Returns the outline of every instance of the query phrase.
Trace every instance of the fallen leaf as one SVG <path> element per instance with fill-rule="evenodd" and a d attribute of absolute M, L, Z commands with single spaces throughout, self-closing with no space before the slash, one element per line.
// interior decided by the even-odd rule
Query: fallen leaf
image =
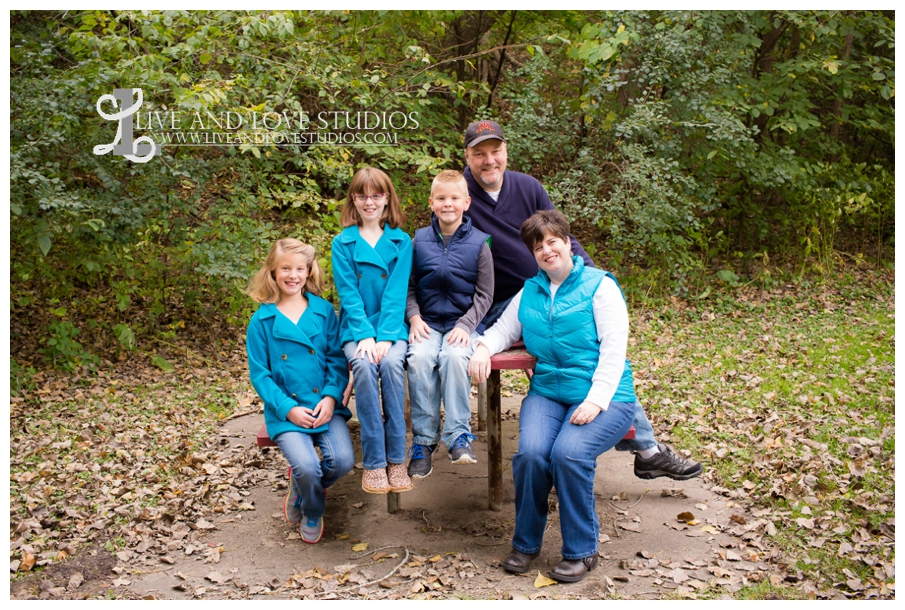
<path fill-rule="evenodd" d="M 557 584 L 558 582 L 545 576 L 538 570 L 537 576 L 534 582 L 534 588 L 541 588 L 543 587 Z"/>
<path fill-rule="evenodd" d="M 35 566 L 36 559 L 34 555 L 30 553 L 25 553 L 21 561 L 20 568 L 27 571 L 31 570 Z"/>
<path fill-rule="evenodd" d="M 354 552 L 361 552 L 365 551 L 368 547 L 370 543 L 360 543 L 352 546 L 353 553 Z"/>
<path fill-rule="evenodd" d="M 676 518 L 679 522 L 690 523 L 695 520 L 695 516 L 691 512 L 685 511 L 686 512 L 679 513 Z"/>

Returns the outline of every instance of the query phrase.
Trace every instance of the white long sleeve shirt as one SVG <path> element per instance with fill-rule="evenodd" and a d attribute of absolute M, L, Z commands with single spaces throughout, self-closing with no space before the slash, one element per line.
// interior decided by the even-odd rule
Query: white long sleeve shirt
<path fill-rule="evenodd" d="M 592 307 L 598 338 L 600 342 L 598 363 L 592 378 L 592 386 L 585 400 L 598 406 L 603 410 L 607 409 L 619 385 L 625 365 L 629 325 L 627 308 L 620 289 L 613 279 L 607 275 L 601 282 L 593 297 Z M 522 289 L 514 297 L 496 323 L 481 336 L 475 340 L 475 345 L 484 344 L 489 350 L 492 356 L 510 347 L 522 335 L 522 326 L 518 319 L 518 312 Z M 559 286 L 551 283 L 550 287 L 552 299 L 554 300 Z"/>

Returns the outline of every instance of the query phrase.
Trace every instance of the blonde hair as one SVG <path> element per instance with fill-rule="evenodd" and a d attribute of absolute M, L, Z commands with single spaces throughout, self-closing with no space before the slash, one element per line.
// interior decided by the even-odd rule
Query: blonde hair
<path fill-rule="evenodd" d="M 276 241 L 271 248 L 263 264 L 250 281 L 246 292 L 251 298 L 260 303 L 275 303 L 279 300 L 281 293 L 275 279 L 275 271 L 280 261 L 285 255 L 300 254 L 306 258 L 308 271 L 305 287 L 307 291 L 319 296 L 322 289 L 323 275 L 319 267 L 314 247 L 293 238 L 285 238 Z"/>
<path fill-rule="evenodd" d="M 401 208 L 400 202 L 389 176 L 381 170 L 370 167 L 364 167 L 355 173 L 349 188 L 341 215 L 340 222 L 345 228 L 355 224 L 362 226 L 362 219 L 355 206 L 353 199 L 354 195 L 365 194 L 369 191 L 381 193 L 387 193 L 387 204 L 380 219 L 381 227 L 388 223 L 391 228 L 397 228 L 405 224 L 405 215 Z"/>
<path fill-rule="evenodd" d="M 468 186 L 463 174 L 461 172 L 454 170 L 443 170 L 433 178 L 431 189 L 431 196 L 433 196 L 434 188 L 439 184 L 457 184 L 460 186 L 465 197 L 469 197 L 468 190 Z"/>

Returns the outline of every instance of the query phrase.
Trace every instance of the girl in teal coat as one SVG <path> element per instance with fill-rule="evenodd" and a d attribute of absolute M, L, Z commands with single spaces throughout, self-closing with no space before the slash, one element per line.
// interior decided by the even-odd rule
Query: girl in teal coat
<path fill-rule="evenodd" d="M 412 264 L 412 246 L 410 237 L 399 228 L 405 220 L 393 184 L 385 173 L 375 168 L 364 167 L 353 177 L 340 220 L 346 228 L 332 241 L 333 274 L 340 301 L 340 322 L 343 350 L 352 368 L 358 418 L 361 423 L 361 437 L 364 469 L 362 487 L 367 493 L 382 494 L 407 491 L 413 487 L 405 466 L 405 435 L 403 369 L 407 346 L 408 328 L 404 318 L 408 285 Z"/>
<path fill-rule="evenodd" d="M 279 446 L 290 465 L 288 494 L 284 503 L 284 514 L 289 522 L 299 522 L 302 541 L 313 544 L 320 540 L 324 529 L 325 489 L 350 472 L 354 463 L 354 453 L 346 422 L 352 414 L 343 404 L 343 392 L 348 382 L 347 363 L 340 347 L 338 319 L 332 305 L 318 295 L 321 290 L 321 275 L 314 248 L 292 238 L 278 240 L 272 247 L 265 262 L 249 284 L 248 294 L 261 304 L 249 323 L 246 341 L 251 382 L 264 403 L 265 420 L 268 434 Z M 322 457 L 318 457 L 315 448 L 320 448 Z"/>

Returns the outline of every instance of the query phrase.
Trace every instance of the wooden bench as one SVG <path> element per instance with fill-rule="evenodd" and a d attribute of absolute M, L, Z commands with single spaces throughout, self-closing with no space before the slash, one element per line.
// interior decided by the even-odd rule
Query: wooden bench
<path fill-rule="evenodd" d="M 501 396 L 501 370 L 534 370 L 537 360 L 525 350 L 523 342 L 518 342 L 514 347 L 491 357 L 491 373 L 487 381 L 478 386 L 478 421 L 477 430 L 487 432 L 488 455 L 488 508 L 496 512 L 502 510 L 503 468 Z M 278 445 L 267 435 L 266 424 L 262 424 L 255 441 L 259 447 L 273 447 Z M 387 510 L 392 514 L 400 509 L 399 494 L 391 491 L 387 496 Z M 409 423 L 409 407 L 408 384 L 405 383 L 406 419 Z M 623 439 L 635 439 L 635 429 L 633 425 L 626 434 Z"/>
<path fill-rule="evenodd" d="M 491 357 L 491 372 L 487 381 L 478 387 L 478 430 L 487 431 L 488 456 L 488 506 L 490 510 L 500 511 L 502 507 L 503 485 L 503 471 L 501 397 L 501 370 L 534 370 L 537 360 L 525 350 L 523 342 L 518 342 L 514 347 Z M 626 434 L 623 439 L 635 439 L 635 429 L 633 425 Z"/>

